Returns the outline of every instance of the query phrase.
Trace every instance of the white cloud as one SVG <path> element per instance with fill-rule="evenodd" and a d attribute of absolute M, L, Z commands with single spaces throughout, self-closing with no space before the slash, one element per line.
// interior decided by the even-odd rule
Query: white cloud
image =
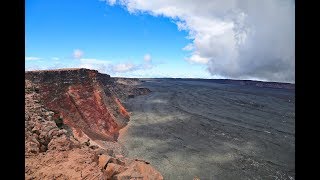
<path fill-rule="evenodd" d="M 105 2 L 112 6 L 116 3 L 116 0 L 98 0 L 104 2 Z"/>
<path fill-rule="evenodd" d="M 209 58 L 202 57 L 197 54 L 195 54 L 190 57 L 185 59 L 188 61 L 192 63 L 207 64 L 209 60 Z"/>
<path fill-rule="evenodd" d="M 75 59 L 79 59 L 82 58 L 83 54 L 84 54 L 83 51 L 79 50 L 80 49 L 75 49 L 73 52 L 73 56 Z"/>
<path fill-rule="evenodd" d="M 102 73 L 110 73 L 111 65 L 111 61 L 105 60 L 101 60 L 93 58 L 81 58 L 79 67 L 82 68 L 93 69 L 97 70 Z"/>
<path fill-rule="evenodd" d="M 116 2 L 116 0 L 108 0 L 108 1 L 110 5 L 114 5 Z"/>
<path fill-rule="evenodd" d="M 144 57 L 144 61 L 147 62 L 151 62 L 151 55 L 149 54 L 145 54 Z"/>
<path fill-rule="evenodd" d="M 25 60 L 29 60 L 27 61 L 32 60 L 41 60 L 43 58 L 35 57 L 25 57 Z"/>
<path fill-rule="evenodd" d="M 171 18 L 177 25 L 179 30 L 184 30 L 188 32 L 188 37 L 193 43 L 182 49 L 192 51 L 191 55 L 187 60 L 204 64 L 205 61 L 208 71 L 213 75 L 219 75 L 232 78 L 242 78 L 246 77 L 255 78 L 261 78 L 269 80 L 294 82 L 295 76 L 294 70 L 295 68 L 295 1 L 287 0 L 200 0 L 197 1 L 189 0 L 180 1 L 175 0 L 118 0 L 119 4 L 126 7 L 130 13 L 135 13 L 146 12 L 154 16 L 163 16 Z M 116 4 L 113 1 L 108 4 Z"/>
<path fill-rule="evenodd" d="M 189 44 L 182 48 L 182 50 L 187 51 L 193 51 L 194 49 L 194 45 L 190 43 Z"/>
<path fill-rule="evenodd" d="M 105 60 L 101 60 L 93 58 L 82 58 L 79 60 L 83 63 L 99 64 L 110 64 L 111 62 L 112 61 Z"/>
<path fill-rule="evenodd" d="M 118 0 L 100 0 L 98 1 L 105 2 L 111 6 L 115 5 L 117 1 Z"/>
<path fill-rule="evenodd" d="M 55 57 L 50 58 L 53 60 L 59 60 L 61 58 Z"/>
<path fill-rule="evenodd" d="M 39 70 L 42 68 L 40 66 L 36 65 L 26 65 L 25 67 L 25 71 L 30 71 Z"/>
<path fill-rule="evenodd" d="M 97 70 L 102 73 L 110 74 L 114 74 L 114 73 L 118 74 L 134 71 L 142 68 L 142 64 L 136 65 L 130 62 L 124 63 L 113 64 L 112 61 L 95 59 L 93 58 L 81 58 L 79 67 L 84 68 L 93 69 Z"/>
<path fill-rule="evenodd" d="M 113 71 L 117 72 L 121 72 L 122 74 L 122 72 L 126 72 L 134 70 L 135 66 L 134 64 L 130 63 L 121 63 L 123 64 L 118 64 L 113 66 Z"/>

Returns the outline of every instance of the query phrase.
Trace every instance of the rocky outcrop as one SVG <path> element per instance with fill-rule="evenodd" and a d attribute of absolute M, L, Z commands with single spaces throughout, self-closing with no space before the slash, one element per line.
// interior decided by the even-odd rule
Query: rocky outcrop
<path fill-rule="evenodd" d="M 27 80 L 25 83 L 25 113 L 25 149 L 26 155 L 35 154 L 47 151 L 50 146 L 50 140 L 62 137 L 62 136 L 67 134 L 67 129 L 60 129 L 54 121 L 53 119 L 54 113 L 41 104 L 41 98 L 38 92 L 37 94 L 38 86 Z"/>
<path fill-rule="evenodd" d="M 114 78 L 114 83 L 117 85 L 109 88 L 113 89 L 113 90 L 117 95 L 120 99 L 125 100 L 129 98 L 133 98 L 136 96 L 141 95 L 145 95 L 150 93 L 151 91 L 150 89 L 143 87 L 136 87 L 140 85 L 141 85 L 141 81 L 139 79 L 135 78 Z"/>
<path fill-rule="evenodd" d="M 114 93 L 111 88 L 107 88 L 113 85 L 113 82 L 109 75 L 101 74 L 94 70 L 82 69 L 64 69 L 60 70 L 36 71 L 25 72 L 26 79 L 36 84 L 43 103 L 46 107 L 55 113 L 54 118 L 59 121 L 60 120 L 71 128 L 81 137 L 83 133 L 93 140 L 116 140 L 120 129 L 126 125 L 129 120 L 129 116 L 128 113 Z"/>
<path fill-rule="evenodd" d="M 142 160 L 138 160 L 138 159 L 133 160 L 126 158 L 122 158 L 122 160 L 117 159 L 107 155 L 102 154 L 104 155 L 100 155 L 99 160 L 99 167 L 103 169 L 101 170 L 103 171 L 106 178 L 109 179 L 121 180 L 124 179 L 148 179 L 159 180 L 163 180 L 163 176 L 156 170 L 147 162 Z"/>
<path fill-rule="evenodd" d="M 139 160 L 135 160 L 127 166 L 126 170 L 120 173 L 113 176 L 114 179 L 152 179 L 163 180 L 163 176 L 148 163 L 144 161 Z"/>
<path fill-rule="evenodd" d="M 70 69 L 68 70 L 40 71 L 27 72 L 25 83 L 25 179 L 97 179 L 101 180 L 118 179 L 131 179 L 137 176 L 137 175 L 143 179 L 163 179 L 160 173 L 147 163 L 143 161 L 139 162 L 114 153 L 112 149 L 95 145 L 94 139 L 103 140 L 115 140 L 117 136 L 117 131 L 126 124 L 129 119 L 128 113 L 111 88 L 116 85 L 112 79 L 107 75 L 100 74 L 96 71 L 84 69 Z M 88 137 L 88 141 L 82 141 L 82 137 Z"/>

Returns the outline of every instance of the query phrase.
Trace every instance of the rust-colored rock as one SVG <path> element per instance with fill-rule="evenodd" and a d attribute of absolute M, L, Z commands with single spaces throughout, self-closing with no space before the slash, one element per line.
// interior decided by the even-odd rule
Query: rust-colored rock
<path fill-rule="evenodd" d="M 107 179 L 111 178 L 120 173 L 126 170 L 126 166 L 125 168 L 124 166 L 113 163 L 108 163 L 108 164 L 105 170 L 105 175 L 107 178 Z"/>
<path fill-rule="evenodd" d="M 103 142 L 117 139 L 119 129 L 125 126 L 129 119 L 129 114 L 113 91 L 118 88 L 110 78 L 110 76 L 101 74 L 96 71 L 84 69 L 65 69 L 63 70 L 38 71 L 26 72 L 25 89 L 25 179 L 97 179 L 101 180 L 112 179 L 117 179 L 117 175 L 124 174 L 120 179 L 128 174 L 132 177 L 139 176 L 147 177 L 143 179 L 159 179 L 150 165 L 142 161 L 138 162 L 148 165 L 147 167 L 137 164 L 131 163 L 137 161 L 121 156 L 115 156 L 114 149 L 107 149 L 113 147 L 105 146 L 101 147 L 98 142 Z M 125 92 L 132 89 L 130 86 Z M 113 84 L 117 87 L 113 89 Z M 146 173 L 152 173 L 147 176 Z"/>
<path fill-rule="evenodd" d="M 108 163 L 112 157 L 104 154 L 103 154 L 99 156 L 99 166 L 100 168 L 105 169 Z"/>
<path fill-rule="evenodd" d="M 128 113 L 114 93 L 109 87 L 113 82 L 109 75 L 101 74 L 94 70 L 82 69 L 63 69 L 59 70 L 35 71 L 26 72 L 26 79 L 31 81 L 36 84 L 37 84 L 39 93 L 41 95 L 41 99 L 46 107 L 55 112 L 55 119 L 62 119 L 64 124 L 80 130 L 93 140 L 116 140 L 120 129 L 126 125 L 129 120 L 129 116 Z"/>
<path fill-rule="evenodd" d="M 66 137 L 68 136 L 64 135 L 60 137 L 53 138 L 48 145 L 48 150 L 52 150 L 65 151 L 70 150 L 75 147 L 80 147 L 80 143 L 75 140 L 74 141 L 72 137 Z"/>
<path fill-rule="evenodd" d="M 127 167 L 128 169 L 124 171 L 119 174 L 115 175 L 115 179 L 142 179 L 163 180 L 163 176 L 149 164 L 145 163 L 147 162 L 139 161 L 134 161 Z"/>
<path fill-rule="evenodd" d="M 100 168 L 105 169 L 107 167 L 108 163 L 112 163 L 120 165 L 125 165 L 125 163 L 116 158 L 110 156 L 105 154 L 103 154 L 99 156 L 99 167 L 102 167 Z"/>
<path fill-rule="evenodd" d="M 106 180 L 105 176 L 101 170 L 98 167 L 97 163 L 93 161 L 94 157 L 94 153 L 82 148 L 74 148 L 73 150 L 63 151 L 49 151 L 43 154 L 39 154 L 38 156 L 31 156 L 26 160 L 25 169 L 25 179 L 34 179 L 38 180 L 45 179 L 65 179 L 69 180 L 74 179 L 78 180 L 87 179 L 93 179 Z"/>

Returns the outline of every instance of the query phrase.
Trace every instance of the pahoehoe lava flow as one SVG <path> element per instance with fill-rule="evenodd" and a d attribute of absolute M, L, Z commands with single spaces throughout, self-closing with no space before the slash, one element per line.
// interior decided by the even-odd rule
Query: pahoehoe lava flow
<path fill-rule="evenodd" d="M 202 179 L 295 179 L 295 92 L 294 87 L 279 88 L 261 87 L 232 83 L 206 82 L 195 80 L 171 79 L 144 79 L 143 86 L 150 89 L 153 93 L 126 100 L 125 105 L 131 113 L 131 119 L 125 133 L 119 137 L 119 142 L 126 147 L 129 157 L 140 157 L 150 162 L 161 172 L 165 179 L 189 179 L 195 177 Z"/>

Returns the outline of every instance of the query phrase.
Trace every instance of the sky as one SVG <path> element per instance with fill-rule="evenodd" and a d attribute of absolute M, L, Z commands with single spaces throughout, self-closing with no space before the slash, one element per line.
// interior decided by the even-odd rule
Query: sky
<path fill-rule="evenodd" d="M 243 79 L 284 82 L 295 82 L 295 2 L 290 0 L 202 0 L 196 1 L 184 0 L 55 0 L 26 0 L 25 11 L 25 70 L 68 68 L 85 68 L 94 69 L 112 76 L 158 78 L 164 77 L 197 78 L 220 78 Z"/>

